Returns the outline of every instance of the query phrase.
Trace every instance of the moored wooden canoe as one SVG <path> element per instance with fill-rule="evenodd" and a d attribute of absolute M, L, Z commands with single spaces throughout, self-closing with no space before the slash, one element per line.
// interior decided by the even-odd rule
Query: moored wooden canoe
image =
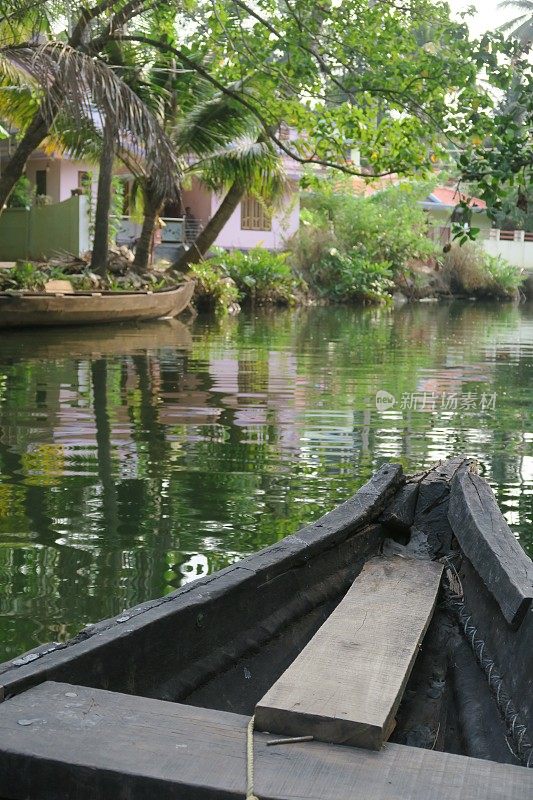
<path fill-rule="evenodd" d="M 175 317 L 189 305 L 194 291 L 194 282 L 189 281 L 180 286 L 155 292 L 144 291 L 128 292 L 82 292 L 49 294 L 51 293 L 0 293 L 0 328 L 17 328 L 49 326 L 91 325 L 132 321 L 152 320 L 163 317 Z"/>
<path fill-rule="evenodd" d="M 353 498 L 288 538 L 225 569 L 89 627 L 67 644 L 47 644 L 0 667 L 0 682 L 5 700 L 0 706 L 0 798 L 115 798 L 122 793 L 135 800 L 152 796 L 219 799 L 245 797 L 247 723 L 259 703 L 328 625 L 351 593 L 348 623 L 355 607 L 370 636 L 381 636 L 387 624 L 374 625 L 372 616 L 409 606 L 423 637 L 399 706 L 393 703 L 397 726 L 386 724 L 385 737 L 391 741 L 382 751 L 317 742 L 268 747 L 268 734 L 256 733 L 256 796 L 265 799 L 319 798 L 323 800 L 445 798 L 520 800 L 533 795 L 532 749 L 533 717 L 533 574 L 531 561 L 515 542 L 489 488 L 466 459 L 456 458 L 407 480 L 399 465 L 384 465 Z M 423 583 L 411 593 L 409 572 L 444 579 L 428 629 L 415 601 L 425 593 L 432 605 L 435 592 Z M 353 655 L 330 659 L 326 670 L 349 670 L 362 648 L 357 638 L 361 627 L 357 619 L 354 631 L 334 645 Z M 385 592 L 377 585 L 374 605 L 357 602 L 358 585 L 366 592 L 376 564 L 390 583 Z M 334 681 L 324 672 L 325 710 Z M 385 641 L 375 648 L 380 658 L 388 658 Z M 416 654 L 418 635 L 405 637 Z M 411 565 L 395 575 L 397 559 Z M 404 637 L 396 634 L 393 657 L 400 646 Z M 362 690 L 352 675 L 353 693 Z M 362 656 L 372 658 L 372 646 Z"/>

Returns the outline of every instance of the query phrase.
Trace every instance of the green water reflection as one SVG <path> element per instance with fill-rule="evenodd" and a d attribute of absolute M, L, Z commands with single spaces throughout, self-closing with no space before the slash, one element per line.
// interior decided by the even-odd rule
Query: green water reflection
<path fill-rule="evenodd" d="M 349 496 L 384 460 L 400 460 L 408 470 L 419 469 L 453 453 L 464 452 L 478 458 L 516 535 L 532 550 L 533 444 L 533 308 L 458 303 L 451 305 L 424 305 L 396 310 L 315 309 L 251 314 L 221 321 L 199 318 L 189 329 L 178 323 L 159 323 L 137 328 L 1 334 L 0 346 L 0 661 L 42 642 L 67 638 L 87 623 L 114 614 L 135 603 L 167 593 L 187 580 L 224 566 L 298 528 Z M 375 401 L 378 390 L 394 395 L 396 404 L 379 412 Z"/>

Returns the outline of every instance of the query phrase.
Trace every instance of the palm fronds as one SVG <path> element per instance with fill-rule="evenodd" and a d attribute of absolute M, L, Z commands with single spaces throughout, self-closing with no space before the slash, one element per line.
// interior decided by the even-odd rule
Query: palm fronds
<path fill-rule="evenodd" d="M 177 144 L 181 153 L 193 153 L 200 157 L 206 156 L 215 150 L 226 146 L 236 139 L 247 136 L 259 135 L 259 126 L 242 105 L 220 93 L 204 99 L 198 97 L 198 102 L 180 121 L 173 133 L 173 139 Z"/>
<path fill-rule="evenodd" d="M 222 149 L 211 153 L 209 157 L 192 165 L 189 172 L 197 175 L 203 183 L 213 190 L 219 192 L 224 190 L 235 183 L 242 185 L 248 192 L 274 205 L 286 194 L 289 184 L 282 160 L 270 143 L 247 138 L 242 138 Z"/>
<path fill-rule="evenodd" d="M 134 175 L 151 175 L 162 197 L 175 195 L 181 171 L 180 163 L 171 143 L 157 119 L 130 87 L 101 59 L 94 58 L 61 42 L 55 41 L 33 46 L 29 44 L 0 48 L 0 59 L 10 64 L 12 68 L 28 75 L 40 88 L 42 114 L 51 127 L 59 114 L 70 121 L 71 130 L 84 131 L 89 122 L 98 130 L 102 131 L 105 119 L 113 119 L 117 131 L 116 152 L 133 166 Z"/>
<path fill-rule="evenodd" d="M 23 41 L 35 41 L 40 35 L 49 33 L 51 28 L 51 19 L 55 13 L 59 14 L 64 13 L 64 9 L 60 10 L 56 7 L 60 4 L 48 2 L 40 2 L 36 0 L 0 0 L 0 46 L 5 46 Z"/>
<path fill-rule="evenodd" d="M 504 23 L 497 29 L 508 34 L 523 43 L 527 43 L 533 41 L 533 0 L 505 0 L 499 4 L 498 8 L 511 8 L 521 13 L 511 20 Z"/>

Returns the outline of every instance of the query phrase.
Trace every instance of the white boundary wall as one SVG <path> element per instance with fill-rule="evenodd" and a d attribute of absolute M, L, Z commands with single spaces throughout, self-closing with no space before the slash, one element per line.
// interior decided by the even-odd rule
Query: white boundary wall
<path fill-rule="evenodd" d="M 533 234 L 526 234 L 522 231 L 507 232 L 496 229 L 487 230 L 488 237 L 480 240 L 486 252 L 493 256 L 500 256 L 515 266 L 522 268 L 526 272 L 533 274 Z"/>

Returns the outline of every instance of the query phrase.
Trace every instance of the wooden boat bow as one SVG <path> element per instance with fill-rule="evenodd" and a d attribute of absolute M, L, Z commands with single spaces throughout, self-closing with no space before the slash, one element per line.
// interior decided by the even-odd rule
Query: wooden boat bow
<path fill-rule="evenodd" d="M 71 643 L 43 646 L 0 667 L 5 702 L 0 705 L 0 796 L 11 800 L 55 798 L 115 798 L 126 790 L 130 798 L 244 798 L 246 791 L 246 733 L 255 708 L 284 708 L 270 733 L 254 733 L 254 794 L 262 800 L 373 798 L 377 800 L 449 799 L 520 800 L 533 795 L 532 738 L 533 569 L 526 554 L 508 541 L 511 534 L 485 482 L 472 472 L 471 461 L 458 457 L 408 479 L 399 465 L 384 465 L 353 498 L 291 536 L 227 568 L 81 631 Z M 267 746 L 274 733 L 327 739 Z M 307 731 L 303 706 L 308 704 L 315 729 Z M 402 606 L 410 623 L 402 635 Z M 445 585 L 437 592 L 443 567 Z M 322 719 L 317 722 L 317 695 Z"/>

